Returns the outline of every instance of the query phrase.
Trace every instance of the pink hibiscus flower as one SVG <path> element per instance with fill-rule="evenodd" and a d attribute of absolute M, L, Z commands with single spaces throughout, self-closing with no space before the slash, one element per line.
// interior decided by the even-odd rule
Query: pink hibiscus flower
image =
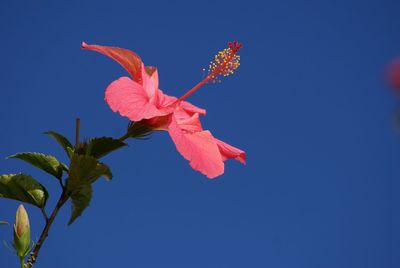
<path fill-rule="evenodd" d="M 190 90 L 179 99 L 165 94 L 158 88 L 158 72 L 155 67 L 145 66 L 139 56 L 132 51 L 116 47 L 82 44 L 82 48 L 99 52 L 113 59 L 126 69 L 131 77 L 121 77 L 110 84 L 105 91 L 105 99 L 112 110 L 136 122 L 140 121 L 148 127 L 154 130 L 163 130 L 168 132 L 180 154 L 190 162 L 191 167 L 210 178 L 214 178 L 224 173 L 224 160 L 235 159 L 245 164 L 246 158 L 245 152 L 226 143 L 214 137 L 211 132 L 202 128 L 199 117 L 206 114 L 205 110 L 195 106 L 184 100 L 204 84 L 211 81 L 217 81 L 219 75 L 227 76 L 240 66 L 237 51 L 241 48 L 241 44 L 229 42 L 229 47 L 215 56 L 215 61 L 210 64 L 210 69 L 207 77 Z"/>

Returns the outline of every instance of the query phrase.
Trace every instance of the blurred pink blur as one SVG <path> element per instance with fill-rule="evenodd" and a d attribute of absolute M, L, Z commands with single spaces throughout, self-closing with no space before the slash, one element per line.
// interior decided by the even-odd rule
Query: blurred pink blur
<path fill-rule="evenodd" d="M 400 57 L 397 57 L 389 63 L 387 70 L 387 80 L 390 86 L 400 93 Z"/>

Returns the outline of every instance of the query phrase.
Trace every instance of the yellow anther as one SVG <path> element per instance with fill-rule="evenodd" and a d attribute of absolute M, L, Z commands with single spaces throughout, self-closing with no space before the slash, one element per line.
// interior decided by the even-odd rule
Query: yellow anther
<path fill-rule="evenodd" d="M 233 74 L 236 69 L 240 66 L 240 56 L 236 55 L 237 54 L 233 52 L 231 48 L 227 48 L 217 53 L 214 58 L 214 61 L 210 62 L 209 67 L 208 73 L 211 77 L 214 83 L 220 81 L 216 79 L 218 75 L 227 76 Z"/>

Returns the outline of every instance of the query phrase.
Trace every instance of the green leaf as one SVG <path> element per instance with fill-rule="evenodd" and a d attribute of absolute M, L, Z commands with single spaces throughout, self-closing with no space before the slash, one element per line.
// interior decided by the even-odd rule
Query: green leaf
<path fill-rule="evenodd" d="M 110 170 L 107 165 L 103 164 L 93 157 L 85 155 L 74 154 L 71 159 L 71 163 L 69 167 L 69 177 L 66 186 L 68 191 L 71 198 L 72 206 L 72 212 L 70 220 L 68 224 L 71 224 L 75 219 L 81 215 L 84 210 L 89 204 L 91 199 L 92 193 L 92 189 L 91 184 L 95 182 L 100 176 L 104 176 L 109 179 L 111 179 L 112 175 Z"/>
<path fill-rule="evenodd" d="M 69 158 L 71 158 L 75 151 L 75 149 L 71 147 L 72 148 L 68 147 L 67 146 L 67 151 L 66 149 Z"/>
<path fill-rule="evenodd" d="M 68 173 L 69 171 L 69 167 L 65 164 L 61 162 L 60 163 L 61 165 L 63 170 Z"/>
<path fill-rule="evenodd" d="M 48 198 L 48 194 L 47 189 L 29 175 L 25 174 L 8 174 L 0 176 L 0 197 L 2 197 L 17 200 L 24 202 L 29 203 L 36 206 L 40 208 L 44 207 Z"/>
<path fill-rule="evenodd" d="M 109 137 L 101 137 L 99 138 L 93 138 L 88 141 L 87 150 L 86 154 L 98 159 L 108 154 L 113 151 L 128 145 L 121 141 L 120 140 Z"/>
<path fill-rule="evenodd" d="M 111 180 L 113 177 L 113 175 L 110 169 L 106 164 L 102 163 L 101 162 L 100 166 L 97 167 L 97 172 L 102 174 L 99 176 L 103 176 L 106 180 Z"/>
<path fill-rule="evenodd" d="M 56 132 L 52 131 L 49 131 L 44 133 L 55 139 L 61 146 L 67 154 L 69 158 L 71 158 L 70 151 L 67 149 L 70 148 L 74 148 L 74 147 L 68 139 L 62 135 Z"/>
<path fill-rule="evenodd" d="M 81 216 L 84 210 L 88 207 L 91 200 L 92 194 L 92 189 L 91 185 L 82 185 L 80 188 L 75 190 L 71 195 L 72 208 L 70 220 L 69 219 L 68 225 L 72 224 L 76 219 L 77 217 Z"/>
<path fill-rule="evenodd" d="M 0 221 L 0 224 L 7 225 L 9 223 L 5 221 Z"/>
<path fill-rule="evenodd" d="M 73 154 L 71 161 L 69 169 L 69 177 L 67 183 L 67 188 L 69 191 L 73 191 L 78 188 L 82 185 L 87 184 L 91 184 L 97 180 L 100 176 L 104 176 L 109 179 L 113 178 L 109 169 L 106 165 L 101 163 L 96 159 L 90 156 Z"/>
<path fill-rule="evenodd" d="M 25 153 L 20 153 L 7 157 L 10 158 L 16 158 L 24 161 L 29 163 L 38 168 L 50 174 L 59 179 L 61 179 L 62 178 L 63 170 L 61 163 L 53 156 L 40 153 L 32 152 L 23 152 Z"/>

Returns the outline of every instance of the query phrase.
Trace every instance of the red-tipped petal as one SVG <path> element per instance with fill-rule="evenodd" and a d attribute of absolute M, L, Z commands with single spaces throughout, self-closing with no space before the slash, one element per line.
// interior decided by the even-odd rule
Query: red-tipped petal
<path fill-rule="evenodd" d="M 220 140 L 215 138 L 215 142 L 217 143 L 218 147 L 224 161 L 227 160 L 231 159 L 235 159 L 242 163 L 242 164 L 246 164 L 246 153 L 243 151 L 224 142 Z"/>
<path fill-rule="evenodd" d="M 139 84 L 127 77 L 121 77 L 120 79 L 116 80 L 110 84 L 106 90 L 105 95 L 105 99 L 111 109 L 115 112 L 119 112 L 123 116 L 127 117 L 133 121 L 139 121 L 143 119 L 148 119 L 160 116 L 166 115 L 171 112 L 167 109 L 158 109 L 154 104 L 150 103 L 147 95 L 143 87 Z"/>
<path fill-rule="evenodd" d="M 168 128 L 168 131 L 179 153 L 190 162 L 191 167 L 205 175 L 209 178 L 214 178 L 224 173 L 224 164 L 222 160 L 221 155 L 215 142 L 213 137 L 209 131 L 189 132 L 184 131 L 178 124 L 173 114 L 171 116 L 171 121 Z"/>
<path fill-rule="evenodd" d="M 157 67 L 151 66 L 146 66 L 145 69 L 146 72 L 153 82 L 156 89 L 158 89 L 159 85 L 158 78 L 158 72 Z"/>
<path fill-rule="evenodd" d="M 150 69 L 149 67 L 142 65 L 142 84 L 150 101 L 150 102 L 155 103 L 157 100 L 158 96 L 158 72 L 156 68 L 155 67 Z"/>
<path fill-rule="evenodd" d="M 95 51 L 105 55 L 113 59 L 117 62 L 124 68 L 125 68 L 130 75 L 134 80 L 140 84 L 142 84 L 142 72 L 141 74 L 142 61 L 140 57 L 135 53 L 129 50 L 121 48 L 115 47 L 95 45 L 89 45 L 82 41 L 82 49 Z"/>

